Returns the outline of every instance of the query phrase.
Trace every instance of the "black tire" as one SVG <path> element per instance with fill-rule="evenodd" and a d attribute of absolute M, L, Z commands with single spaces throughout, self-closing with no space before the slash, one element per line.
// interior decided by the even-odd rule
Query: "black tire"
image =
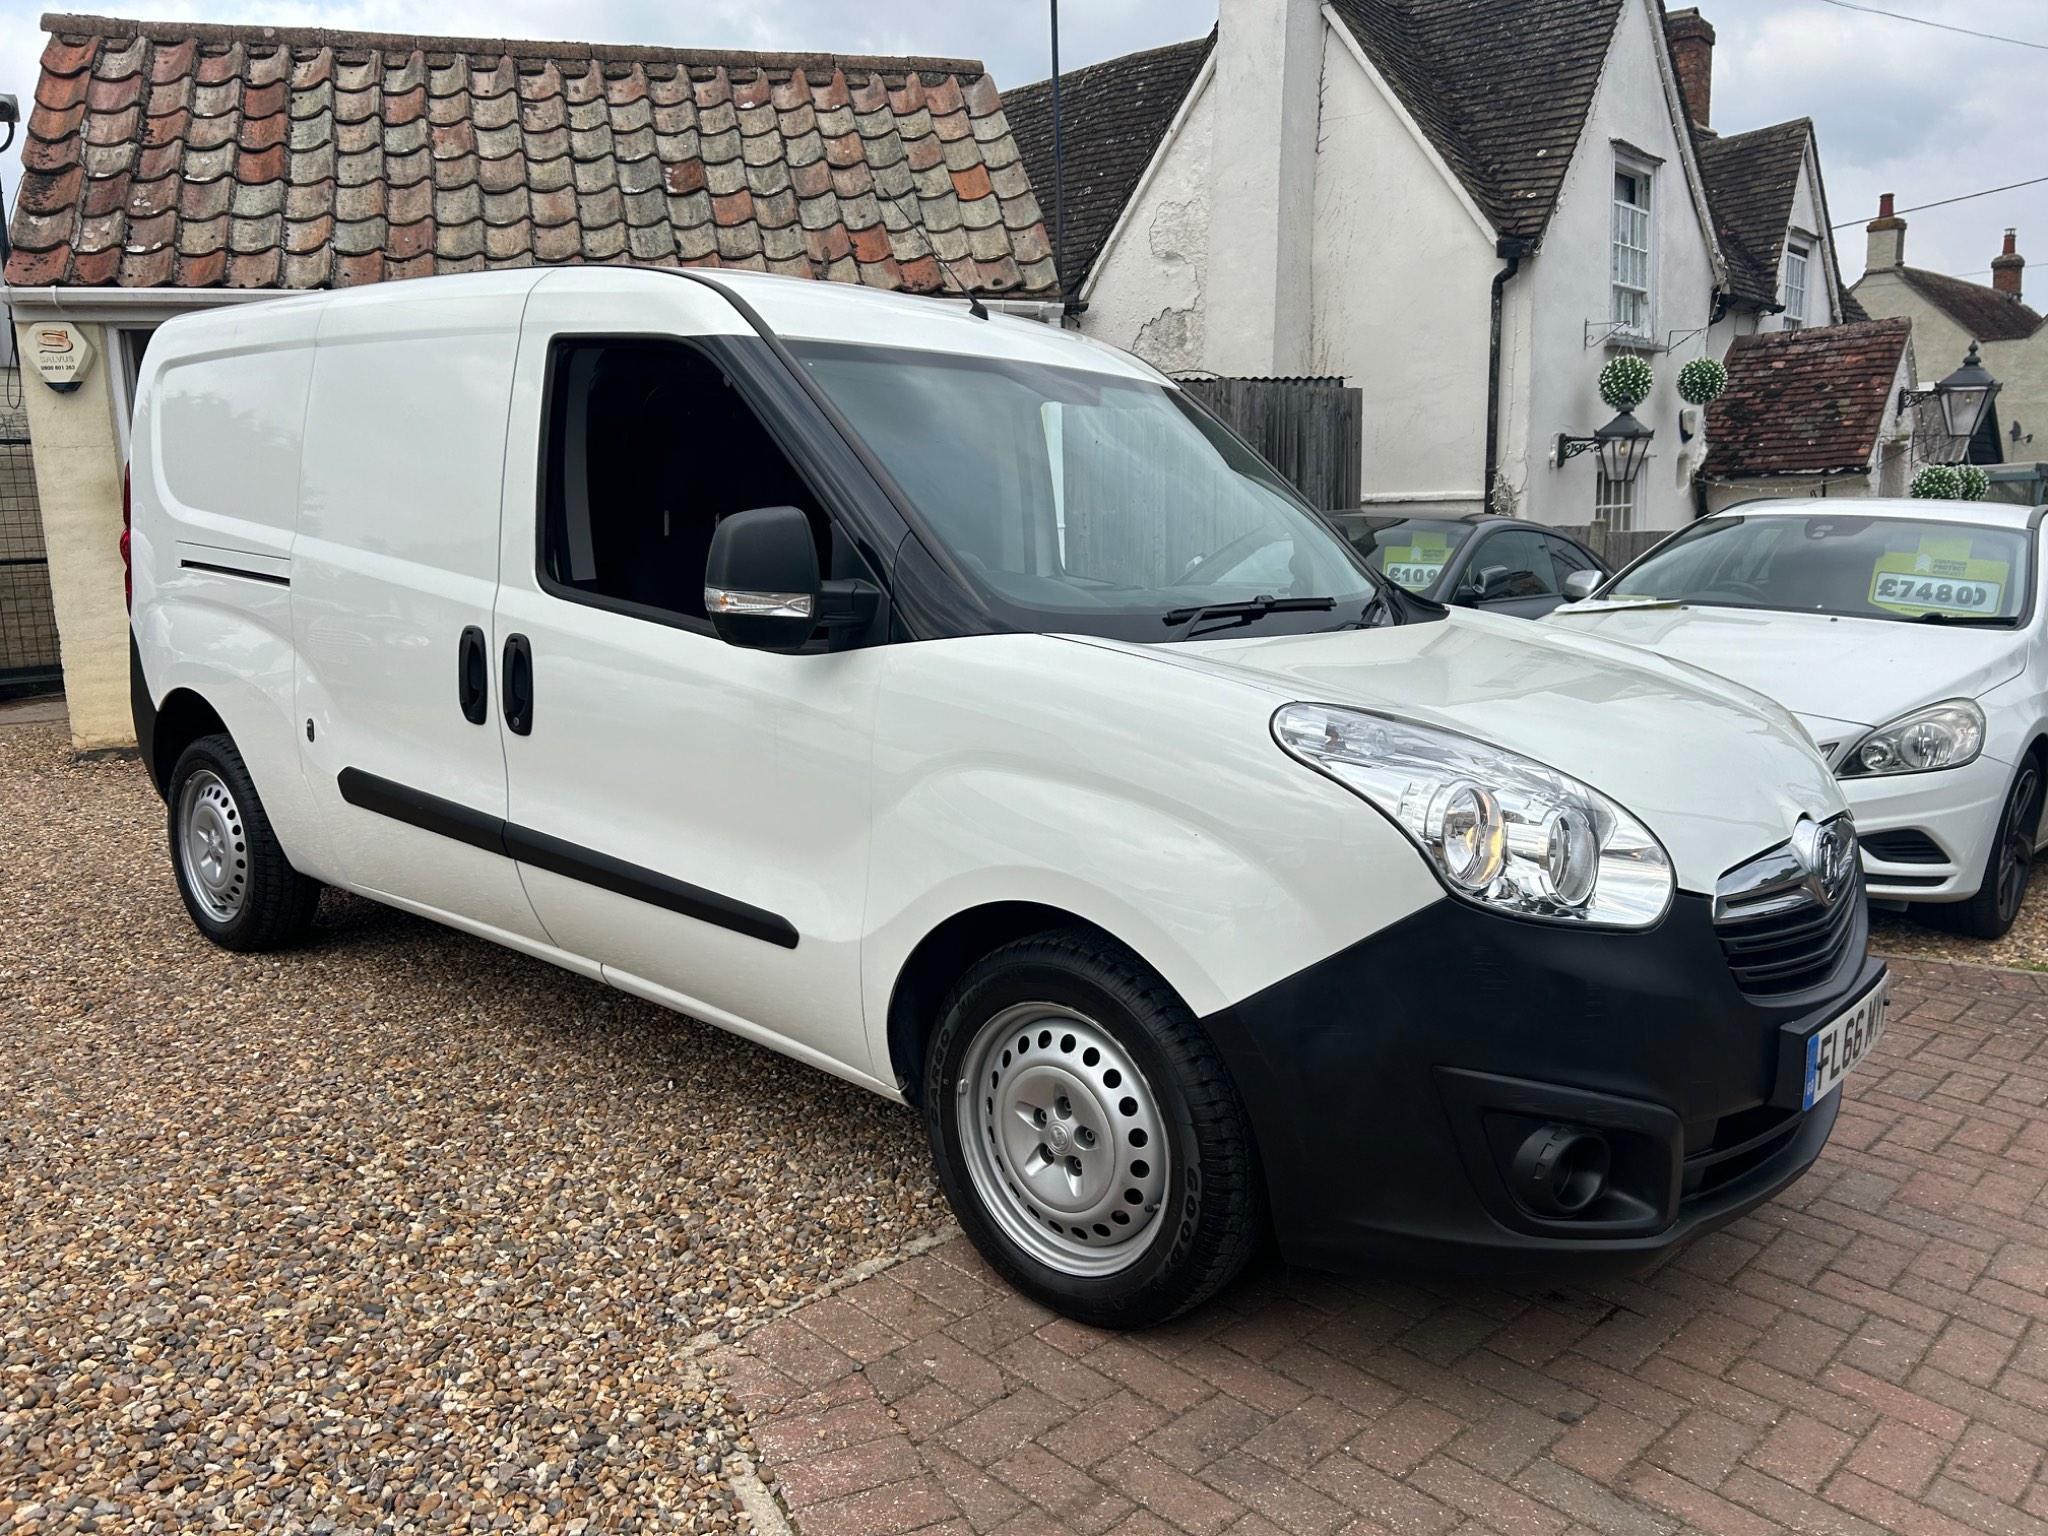
<path fill-rule="evenodd" d="M 269 951 L 301 942 L 311 927 L 322 886 L 294 870 L 273 832 L 260 798 L 231 737 L 215 733 L 192 742 L 177 758 L 167 788 L 167 830 L 173 871 L 187 911 L 200 931 L 220 947 L 241 952 Z M 220 809 L 220 823 L 226 832 L 221 854 L 228 864 L 232 910 L 222 916 L 222 900 L 197 889 L 182 848 L 184 808 L 195 782 L 224 789 L 229 802 Z"/>
<path fill-rule="evenodd" d="M 940 1182 L 965 1232 L 990 1264 L 1018 1291 L 1080 1322 L 1129 1330 L 1164 1322 L 1206 1301 L 1242 1271 L 1267 1238 L 1263 1184 L 1247 1116 L 1224 1064 L 1186 1006 L 1166 983 L 1127 950 L 1089 934 L 1050 932 L 1010 943 L 973 965 L 944 1000 L 925 1063 L 924 1116 Z M 1073 1275 L 1039 1258 L 1008 1233 L 977 1188 L 963 1152 L 962 1087 L 969 1051 L 985 1024 L 1027 1003 L 1071 1010 L 1111 1039 L 1144 1078 L 1172 1153 L 1155 1213 L 1156 1234 L 1126 1268 L 1107 1274 Z"/>
<path fill-rule="evenodd" d="M 1995 940 L 2007 935 L 2019 915 L 2029 885 L 2042 806 L 2043 776 L 2040 760 L 2032 754 L 2022 761 L 2000 813 L 1998 826 L 1976 894 L 1962 902 L 1930 904 L 1922 909 L 1929 921 L 1949 931 L 1985 940 Z"/>

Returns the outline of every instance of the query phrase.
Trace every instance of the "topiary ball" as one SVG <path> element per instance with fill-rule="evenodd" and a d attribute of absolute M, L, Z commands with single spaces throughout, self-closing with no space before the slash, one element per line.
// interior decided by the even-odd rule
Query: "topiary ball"
<path fill-rule="evenodd" d="M 1703 407 L 1713 402 L 1725 391 L 1728 381 L 1728 372 L 1725 366 L 1717 360 L 1703 357 L 1691 360 L 1681 368 L 1677 377 L 1677 388 L 1680 398 L 1688 404 Z"/>
<path fill-rule="evenodd" d="M 1622 355 L 1608 361 L 1599 375 L 1599 387 L 1602 398 L 1610 408 L 1619 413 L 1631 412 L 1647 398 L 1654 385 L 1654 375 L 1649 365 L 1638 356 Z"/>
<path fill-rule="evenodd" d="M 1975 465 L 1965 465 L 1958 469 L 1960 500 L 1979 501 L 1986 497 L 1990 489 L 1990 477 L 1984 469 Z"/>
<path fill-rule="evenodd" d="M 1947 465 L 1928 465 L 1916 475 L 1911 486 L 1911 496 L 1916 499 L 1951 500 L 1961 499 L 1963 492 L 1963 478 L 1955 467 Z"/>

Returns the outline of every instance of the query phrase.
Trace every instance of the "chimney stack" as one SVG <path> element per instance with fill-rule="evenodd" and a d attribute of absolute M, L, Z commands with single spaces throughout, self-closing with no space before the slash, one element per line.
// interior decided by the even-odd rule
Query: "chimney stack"
<path fill-rule="evenodd" d="M 1715 30 L 1695 8 L 1669 12 L 1666 18 L 1666 33 L 1684 99 L 1693 121 L 1699 129 L 1710 131 L 1713 51 L 1716 39 Z"/>
<path fill-rule="evenodd" d="M 1881 195 L 1881 204 L 1878 217 L 1867 226 L 1868 239 L 1866 269 L 1871 270 L 1898 268 L 1904 265 L 1904 246 L 1906 223 L 1894 213 L 1895 195 L 1888 192 Z"/>
<path fill-rule="evenodd" d="M 2016 247 L 2016 229 L 2008 228 L 2004 235 L 2003 253 L 1992 261 L 1992 284 L 1995 290 L 2018 303 L 2022 297 L 2025 258 L 2018 253 Z"/>

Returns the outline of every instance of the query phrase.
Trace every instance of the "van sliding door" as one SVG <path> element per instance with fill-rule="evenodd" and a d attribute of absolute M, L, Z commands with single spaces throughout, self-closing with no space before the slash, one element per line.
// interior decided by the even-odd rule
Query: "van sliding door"
<path fill-rule="evenodd" d="M 505 429 L 525 290 L 448 279 L 426 287 L 397 284 L 327 310 L 318 339 L 305 430 L 300 519 L 292 556 L 301 763 L 349 882 L 394 902 L 528 948 L 546 941 L 500 835 L 508 795 L 488 641 L 496 592 Z"/>

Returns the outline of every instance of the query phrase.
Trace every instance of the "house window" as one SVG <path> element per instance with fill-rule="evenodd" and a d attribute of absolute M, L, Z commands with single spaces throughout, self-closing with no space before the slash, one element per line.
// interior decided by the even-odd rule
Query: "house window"
<path fill-rule="evenodd" d="M 1618 162 L 1616 167 L 1611 258 L 1612 290 L 1612 319 L 1620 333 L 1640 337 L 1652 333 L 1651 171 Z"/>
<path fill-rule="evenodd" d="M 1784 309 L 1783 322 L 1785 329 L 1797 329 L 1807 324 L 1807 299 L 1809 260 L 1808 247 L 1787 243 L 1784 265 Z"/>
<path fill-rule="evenodd" d="M 1596 501 L 1593 519 L 1594 525 L 1612 532 L 1630 531 L 1635 527 L 1636 509 L 1636 488 L 1639 481 L 1623 482 L 1611 481 L 1603 470 L 1596 474 Z"/>

